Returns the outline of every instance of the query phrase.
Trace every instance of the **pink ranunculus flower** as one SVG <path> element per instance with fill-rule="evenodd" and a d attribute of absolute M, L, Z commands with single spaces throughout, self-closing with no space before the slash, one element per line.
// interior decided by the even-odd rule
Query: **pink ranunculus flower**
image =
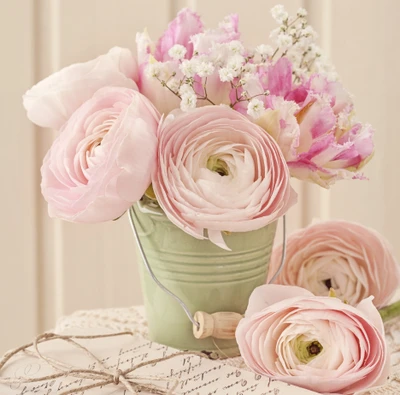
<path fill-rule="evenodd" d="M 195 109 L 187 113 L 171 114 L 159 128 L 158 164 L 153 174 L 152 183 L 158 201 L 168 217 L 173 223 L 195 238 L 205 239 L 205 229 L 211 241 L 223 248 L 227 248 L 221 235 L 221 231 L 244 232 L 255 230 L 267 225 L 286 213 L 289 208 L 296 202 L 296 195 L 290 186 L 290 175 L 280 149 L 272 138 L 259 127 L 242 115 L 226 106 L 208 106 Z"/>
<path fill-rule="evenodd" d="M 290 235 L 287 241 L 286 256 L 284 267 L 276 280 L 276 284 L 293 285 L 305 288 L 317 295 L 324 296 L 328 294 L 330 287 L 334 288 L 337 296 L 354 306 L 369 296 L 374 296 L 374 304 L 379 308 L 388 304 L 400 283 L 400 270 L 389 243 L 376 231 L 355 223 L 337 220 L 317 223 L 297 231 Z M 282 245 L 274 247 L 271 259 L 269 277 L 270 279 L 280 265 Z"/>
<path fill-rule="evenodd" d="M 26 92 L 23 98 L 23 104 L 27 112 L 28 118 L 34 123 L 40 126 L 58 129 L 68 120 L 72 113 L 94 94 L 99 89 L 106 86 L 116 86 L 137 89 L 138 69 L 136 60 L 128 49 L 114 47 L 107 53 L 87 62 L 71 65 L 51 75 L 38 83 Z"/>
<path fill-rule="evenodd" d="M 247 365 L 256 373 L 325 394 L 351 394 L 364 389 L 383 384 L 388 376 L 390 368 L 389 356 L 385 342 L 382 320 L 370 297 L 364 300 L 355 307 L 349 305 L 336 298 L 315 296 L 307 290 L 295 286 L 265 285 L 256 288 L 250 298 L 245 318 L 240 321 L 236 331 L 236 337 L 242 357 Z"/>
<path fill-rule="evenodd" d="M 150 184 L 151 174 L 156 163 L 157 138 L 156 134 L 160 116 L 149 100 L 135 90 L 117 87 L 107 87 L 99 90 L 75 112 L 63 127 L 58 137 L 45 157 L 42 168 L 42 193 L 48 203 L 50 216 L 74 222 L 92 223 L 116 219 L 136 201 L 140 199 Z"/>

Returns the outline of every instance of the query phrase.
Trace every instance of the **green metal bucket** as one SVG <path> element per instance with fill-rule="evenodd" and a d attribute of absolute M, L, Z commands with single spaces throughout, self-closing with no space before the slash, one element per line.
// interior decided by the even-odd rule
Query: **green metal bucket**
<path fill-rule="evenodd" d="M 184 301 L 193 315 L 197 310 L 209 313 L 229 311 L 243 314 L 247 307 L 249 296 L 256 287 L 266 283 L 267 272 L 276 229 L 276 222 L 258 230 L 244 233 L 232 233 L 224 236 L 226 243 L 233 251 L 225 251 L 207 240 L 199 240 L 183 232 L 170 221 L 159 207 L 152 207 L 138 203 L 131 208 L 132 217 L 148 261 L 155 275 L 162 284 Z M 138 253 L 139 268 L 149 330 L 150 340 L 182 350 L 190 350 L 220 352 L 229 356 L 238 355 L 236 340 L 223 340 L 210 338 L 199 340 L 194 337 L 191 322 L 177 301 L 162 290 L 154 281 L 148 272 Z"/>

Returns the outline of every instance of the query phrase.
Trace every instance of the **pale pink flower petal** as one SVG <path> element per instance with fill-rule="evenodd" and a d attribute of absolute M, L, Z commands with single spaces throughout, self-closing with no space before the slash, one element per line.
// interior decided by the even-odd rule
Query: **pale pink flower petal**
<path fill-rule="evenodd" d="M 114 47 L 106 54 L 85 63 L 74 64 L 55 73 L 38 83 L 25 93 L 23 97 L 23 103 L 29 119 L 39 126 L 59 129 L 79 106 L 93 95 L 99 89 L 106 86 L 117 86 L 137 89 L 138 69 L 136 60 L 128 49 Z"/>

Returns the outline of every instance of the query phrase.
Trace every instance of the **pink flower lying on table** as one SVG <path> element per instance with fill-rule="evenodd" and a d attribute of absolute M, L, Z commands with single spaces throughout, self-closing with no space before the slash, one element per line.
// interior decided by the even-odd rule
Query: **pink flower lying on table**
<path fill-rule="evenodd" d="M 296 195 L 290 186 L 290 178 L 288 169 L 279 148 L 273 139 L 259 127 L 240 114 L 225 106 L 207 106 L 184 113 L 170 114 L 161 126 L 159 131 L 158 164 L 153 174 L 152 181 L 157 200 L 171 221 L 186 232 L 199 239 L 206 239 L 204 231 L 207 230 L 209 240 L 223 248 L 227 248 L 222 237 L 221 231 L 244 232 L 258 229 L 274 221 L 284 214 L 296 201 Z"/>
<path fill-rule="evenodd" d="M 29 119 L 39 126 L 58 129 L 65 123 L 75 110 L 87 100 L 99 89 L 106 86 L 116 86 L 137 89 L 138 68 L 136 60 L 128 49 L 114 47 L 105 54 L 85 63 L 73 64 L 55 73 L 41 81 L 27 91 L 23 97 L 23 103 Z"/>
<path fill-rule="evenodd" d="M 127 88 L 107 87 L 97 91 L 94 96 L 77 109 L 61 130 L 60 134 L 45 157 L 42 168 L 42 192 L 49 205 L 49 215 L 69 221 L 91 223 L 112 220 L 123 214 L 132 204 L 140 199 L 150 184 L 151 173 L 155 165 L 157 142 L 156 133 L 160 116 L 150 101 L 138 92 Z"/>
<path fill-rule="evenodd" d="M 374 296 L 374 304 L 379 308 L 389 303 L 400 282 L 400 269 L 389 243 L 376 231 L 355 223 L 340 220 L 320 222 L 299 230 L 290 235 L 287 241 L 287 250 L 285 263 L 281 273 L 276 280 L 276 284 L 293 285 L 305 288 L 317 295 L 326 296 L 332 286 L 338 297 L 354 306 L 369 296 Z M 282 245 L 274 248 L 271 259 L 269 274 L 269 278 L 275 273 L 280 264 Z"/>
<path fill-rule="evenodd" d="M 389 373 L 390 364 L 384 337 L 384 327 L 379 313 L 372 303 L 372 298 L 365 299 L 355 307 L 345 304 L 336 298 L 315 296 L 307 290 L 298 287 L 277 285 L 265 285 L 255 289 L 250 298 L 245 318 L 241 320 L 236 331 L 236 337 L 241 354 L 247 365 L 256 373 L 325 394 L 349 394 L 384 383 Z"/>

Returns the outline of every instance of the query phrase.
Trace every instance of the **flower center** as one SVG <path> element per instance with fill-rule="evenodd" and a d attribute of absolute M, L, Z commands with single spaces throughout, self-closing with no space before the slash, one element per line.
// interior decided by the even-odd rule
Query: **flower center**
<path fill-rule="evenodd" d="M 305 364 L 309 363 L 313 359 L 320 354 L 323 349 L 322 345 L 316 340 L 308 341 L 304 340 L 304 336 L 300 336 L 293 340 L 292 341 L 292 348 L 294 352 L 300 363 Z"/>
<path fill-rule="evenodd" d="M 307 351 L 308 351 L 310 355 L 317 355 L 321 352 L 323 347 L 322 346 L 318 341 L 314 341 L 308 346 L 307 347 Z"/>
<path fill-rule="evenodd" d="M 332 284 L 331 279 L 327 279 L 323 281 L 325 282 L 324 283 L 328 290 L 330 290 L 331 287 L 332 289 Z"/>
<path fill-rule="evenodd" d="M 217 173 L 221 176 L 225 176 L 229 175 L 229 168 L 226 162 L 223 160 L 215 156 L 211 156 L 207 161 L 207 168 L 212 171 Z"/>

